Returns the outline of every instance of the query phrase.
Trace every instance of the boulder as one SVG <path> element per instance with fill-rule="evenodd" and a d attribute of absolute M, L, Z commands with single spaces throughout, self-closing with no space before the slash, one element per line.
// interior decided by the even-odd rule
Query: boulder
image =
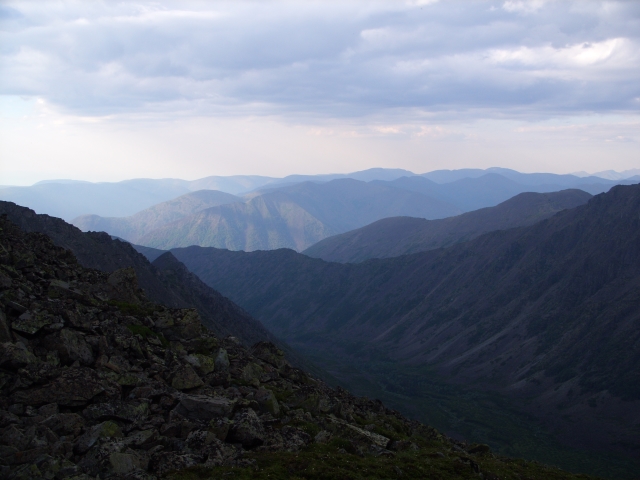
<path fill-rule="evenodd" d="M 262 341 L 257 343 L 252 347 L 251 351 L 254 356 L 271 365 L 277 368 L 281 368 L 287 363 L 284 357 L 284 352 L 275 346 L 274 343 Z"/>
<path fill-rule="evenodd" d="M 208 431 L 214 434 L 219 440 L 224 441 L 227 439 L 228 434 L 233 422 L 227 418 L 222 417 L 220 418 L 215 418 L 210 421 Z"/>
<path fill-rule="evenodd" d="M 231 416 L 237 402 L 238 401 L 219 396 L 191 395 L 183 394 L 174 410 L 181 415 L 186 418 L 197 420 L 209 420 L 214 417 L 223 417 L 227 418 Z"/>
<path fill-rule="evenodd" d="M 158 439 L 159 435 L 158 431 L 154 429 L 146 429 L 148 430 L 138 431 L 127 436 L 124 442 L 127 445 L 138 447 L 146 447 L 154 443 Z"/>
<path fill-rule="evenodd" d="M 109 457 L 109 462 L 113 473 L 117 475 L 123 475 L 128 474 L 137 470 L 146 470 L 148 463 L 148 459 L 140 455 L 133 452 L 124 453 L 118 452 L 112 452 Z"/>
<path fill-rule="evenodd" d="M 280 415 L 280 408 L 276 398 L 272 391 L 264 388 L 261 388 L 256 391 L 255 395 L 255 399 L 260 406 L 261 411 L 268 413 L 276 417 Z"/>
<path fill-rule="evenodd" d="M 28 335 L 32 335 L 38 332 L 43 326 L 50 325 L 55 322 L 52 316 L 41 313 L 32 312 L 26 311 L 11 323 L 11 328 L 17 332 L 24 333 Z"/>
<path fill-rule="evenodd" d="M 90 428 L 82 435 L 77 439 L 74 448 L 77 453 L 82 454 L 88 451 L 96 442 L 100 438 L 119 438 L 123 436 L 121 429 L 114 421 L 106 421 L 94 426 Z"/>
<path fill-rule="evenodd" d="M 7 342 L 0 344 L 0 366 L 15 369 L 21 368 L 33 363 L 37 362 L 36 357 L 30 352 L 27 349 L 22 343 L 14 343 Z M 23 402 L 14 402 L 18 404 Z"/>
<path fill-rule="evenodd" d="M 64 406 L 72 407 L 85 405 L 94 397 L 105 390 L 106 386 L 104 385 L 96 371 L 85 367 L 70 368 L 62 372 L 60 376 L 49 384 L 43 387 L 17 391 L 13 395 L 13 403 L 22 403 L 26 405 L 44 405 L 52 402 Z"/>
<path fill-rule="evenodd" d="M 234 424 L 231 429 L 227 441 L 234 443 L 239 443 L 246 448 L 251 448 L 259 446 L 263 444 L 265 439 L 265 431 L 262 423 L 254 410 L 250 408 L 248 408 L 234 415 Z"/>
<path fill-rule="evenodd" d="M 260 379 L 264 373 L 264 371 L 257 363 L 250 362 L 242 368 L 241 379 L 248 384 L 258 387 L 260 384 Z"/>
<path fill-rule="evenodd" d="M 82 411 L 82 415 L 89 421 L 100 421 L 110 419 L 131 423 L 145 419 L 148 415 L 149 411 L 148 403 L 143 401 L 120 402 L 97 403 L 89 406 Z"/>
<path fill-rule="evenodd" d="M 390 439 L 384 436 L 368 431 L 347 423 L 342 424 L 346 427 L 348 433 L 357 440 L 364 441 L 371 444 L 377 445 L 385 449 L 389 446 Z"/>
<path fill-rule="evenodd" d="M 170 379 L 172 387 L 178 390 L 186 390 L 202 386 L 205 384 L 190 365 L 182 365 L 174 372 L 172 374 Z"/>
<path fill-rule="evenodd" d="M 85 420 L 81 415 L 74 413 L 57 413 L 47 417 L 42 423 L 58 435 L 63 436 L 70 436 L 77 437 L 82 430 L 85 424 Z"/>
<path fill-rule="evenodd" d="M 5 313 L 0 309 L 0 343 L 11 342 L 13 341 L 9 322 L 7 320 Z"/>
<path fill-rule="evenodd" d="M 45 338 L 44 345 L 51 350 L 57 351 L 60 359 L 64 365 L 69 365 L 76 361 L 85 366 L 91 365 L 94 361 L 93 351 L 81 333 L 68 328 L 63 328 L 62 330 Z"/>
<path fill-rule="evenodd" d="M 227 352 L 226 350 L 221 348 L 218 353 L 215 359 L 215 370 L 221 372 L 227 372 L 229 368 L 230 364 Z"/>

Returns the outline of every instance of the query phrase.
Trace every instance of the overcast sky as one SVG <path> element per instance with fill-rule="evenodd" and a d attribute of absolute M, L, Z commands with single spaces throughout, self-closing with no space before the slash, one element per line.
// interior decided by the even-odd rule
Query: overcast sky
<path fill-rule="evenodd" d="M 30 184 L 41 179 L 70 178 L 98 181 L 140 177 L 193 179 L 210 175 L 318 173 L 345 172 L 374 167 L 398 167 L 419 173 L 442 168 L 503 166 L 523 171 L 569 172 L 640 168 L 640 1 L 349 1 L 180 1 L 172 2 L 58 1 L 0 2 L 0 184 Z"/>

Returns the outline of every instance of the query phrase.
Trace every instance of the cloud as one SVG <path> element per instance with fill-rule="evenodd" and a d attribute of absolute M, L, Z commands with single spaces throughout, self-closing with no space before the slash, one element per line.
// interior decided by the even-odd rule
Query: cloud
<path fill-rule="evenodd" d="M 636 111 L 640 91 L 640 6 L 635 2 L 533 1 L 285 2 L 201 2 L 197 1 L 120 3 L 112 2 L 7 2 L 0 10 L 0 94 L 40 97 L 64 111 L 87 116 L 150 114 L 168 117 L 175 115 L 280 115 L 298 119 L 329 118 L 354 118 L 373 115 L 412 116 L 418 123 L 425 114 L 436 112 L 440 118 L 540 117 L 595 112 Z"/>

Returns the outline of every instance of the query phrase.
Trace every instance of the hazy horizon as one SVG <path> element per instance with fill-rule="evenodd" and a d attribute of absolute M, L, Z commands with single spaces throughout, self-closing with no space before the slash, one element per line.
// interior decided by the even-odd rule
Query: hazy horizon
<path fill-rule="evenodd" d="M 209 176 L 349 173 L 374 167 L 406 169 L 418 173 L 442 169 L 503 167 L 520 171 L 557 173 L 623 171 L 640 167 L 640 3 L 620 1 L 440 1 L 436 0 L 324 2 L 263 1 L 205 2 L 195 0 L 125 3 L 6 1 L 0 7 L 0 185 L 30 185 L 42 180 L 66 178 L 96 182 L 141 178 L 197 179 Z"/>

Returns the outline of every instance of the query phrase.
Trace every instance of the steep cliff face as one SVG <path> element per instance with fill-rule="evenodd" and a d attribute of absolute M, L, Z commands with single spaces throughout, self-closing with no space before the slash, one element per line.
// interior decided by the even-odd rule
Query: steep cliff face
<path fill-rule="evenodd" d="M 401 475 L 417 479 L 431 474 L 446 478 L 502 478 L 506 475 L 578 478 L 538 464 L 495 458 L 486 446 L 453 442 L 433 429 L 407 419 L 376 401 L 355 397 L 341 389 L 334 390 L 300 370 L 291 367 L 278 347 L 263 341 L 246 350 L 234 337 L 218 338 L 202 325 L 196 309 L 171 309 L 148 302 L 131 267 L 107 273 L 81 267 L 70 251 L 55 246 L 47 236 L 35 233 L 26 234 L 0 216 L 0 474 L 7 479 L 154 479 L 167 476 L 196 475 L 210 477 L 239 474 L 260 478 L 295 475 L 312 478 L 343 477 L 358 474 L 375 479 Z"/>

